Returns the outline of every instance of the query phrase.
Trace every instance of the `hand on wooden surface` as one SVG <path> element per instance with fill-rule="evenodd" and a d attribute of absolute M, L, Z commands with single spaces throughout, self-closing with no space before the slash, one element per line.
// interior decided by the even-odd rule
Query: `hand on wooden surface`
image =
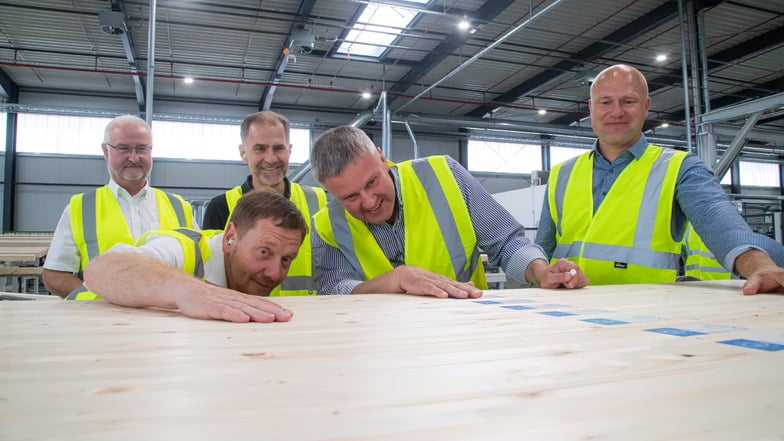
<path fill-rule="evenodd" d="M 551 289 L 564 287 L 572 289 L 577 288 L 581 288 L 589 284 L 589 280 L 586 274 L 574 263 L 565 259 L 561 259 L 551 265 L 541 259 L 537 259 L 530 264 L 526 270 L 526 278 L 541 287 Z"/>
<path fill-rule="evenodd" d="M 293 317 L 293 312 L 263 297 L 249 295 L 228 289 L 205 284 L 205 289 L 198 293 L 194 293 L 178 296 L 176 303 L 181 312 L 187 316 L 199 319 L 215 319 L 241 323 L 248 322 L 255 322 L 268 323 L 276 321 L 281 322 L 289 321 Z"/>
<path fill-rule="evenodd" d="M 443 298 L 451 297 L 458 298 L 476 298 L 481 297 L 482 293 L 480 289 L 476 288 L 473 282 L 459 282 L 442 275 L 434 273 L 416 266 L 400 266 L 393 271 L 398 280 L 399 287 L 405 293 L 417 295 L 428 295 Z"/>

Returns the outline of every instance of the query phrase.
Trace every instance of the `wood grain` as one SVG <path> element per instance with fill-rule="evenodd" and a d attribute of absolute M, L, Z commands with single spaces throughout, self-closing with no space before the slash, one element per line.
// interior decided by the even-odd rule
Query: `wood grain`
<path fill-rule="evenodd" d="M 721 440 L 780 439 L 784 434 L 784 351 L 767 351 L 718 343 L 737 338 L 784 341 L 784 295 L 741 296 L 738 281 L 727 282 L 589 287 L 578 291 L 514 290 L 488 291 L 482 300 L 502 302 L 497 304 L 396 295 L 326 296 L 275 299 L 296 312 L 292 322 L 271 324 L 237 324 L 189 319 L 170 311 L 126 309 L 101 302 L 0 302 L 0 440 L 77 439 L 81 440 L 202 439 L 340 440 L 701 439 Z M 725 332 L 682 337 L 645 331 L 654 327 L 725 326 Z M 610 326 L 582 321 L 590 318 L 627 319 L 638 322 Z M 560 317 L 541 314 L 548 311 L 572 312 L 577 315 Z M 530 306 L 534 309 L 512 310 L 501 306 Z"/>

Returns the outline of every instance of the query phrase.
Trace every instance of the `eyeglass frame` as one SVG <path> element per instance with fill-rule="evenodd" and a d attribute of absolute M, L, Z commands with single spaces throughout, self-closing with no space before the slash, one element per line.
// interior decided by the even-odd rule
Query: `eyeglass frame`
<path fill-rule="evenodd" d="M 134 146 L 120 145 L 114 145 L 107 142 L 103 144 L 105 144 L 112 148 L 119 153 L 125 155 L 130 155 L 134 152 L 139 156 L 145 156 L 151 153 L 152 145 L 142 144 Z"/>

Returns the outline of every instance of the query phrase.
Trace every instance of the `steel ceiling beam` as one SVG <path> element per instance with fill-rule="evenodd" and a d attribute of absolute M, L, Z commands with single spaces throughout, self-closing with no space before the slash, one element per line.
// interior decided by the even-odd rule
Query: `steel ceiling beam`
<path fill-rule="evenodd" d="M 601 56 L 614 49 L 619 45 L 625 44 L 655 29 L 663 24 L 676 18 L 678 14 L 677 2 L 669 1 L 660 6 L 576 53 L 572 59 L 562 61 L 512 88 L 493 99 L 494 102 L 505 103 L 511 103 L 522 97 L 530 94 L 543 86 L 572 71 L 576 68 Z M 469 112 L 465 116 L 482 117 L 500 106 L 483 105 Z"/>
<path fill-rule="evenodd" d="M 131 70 L 137 104 L 139 112 L 145 112 L 146 108 L 145 88 L 142 79 L 142 72 L 139 68 L 138 62 L 136 58 L 135 47 L 126 23 L 125 30 L 120 36 L 121 41 L 125 54 Z M 125 8 L 122 0 L 117 0 L 115 4 L 124 14 L 125 12 Z"/>
<path fill-rule="evenodd" d="M 420 61 L 418 65 L 412 69 L 390 88 L 391 95 L 403 94 L 420 80 L 436 66 L 452 54 L 463 44 L 468 40 L 471 34 L 456 30 Z M 489 22 L 514 3 L 514 0 L 490 0 L 485 3 L 474 13 L 469 18 L 480 23 Z"/>
<path fill-rule="evenodd" d="M 283 48 L 281 48 L 276 67 L 269 81 L 274 84 L 265 88 L 258 105 L 258 110 L 269 110 L 273 100 L 277 85 L 281 80 L 289 61 L 289 55 L 288 50 L 291 46 L 293 42 L 293 34 L 295 30 L 304 26 L 304 21 L 311 13 L 315 4 L 315 0 L 302 0 L 299 7 L 296 15 L 289 30 L 289 35 Z"/>
<path fill-rule="evenodd" d="M 767 50 L 772 47 L 780 45 L 784 40 L 784 27 L 779 27 L 710 56 L 708 62 L 708 70 L 714 70 L 739 59 L 748 57 L 750 55 Z M 649 94 L 653 95 L 658 91 L 682 83 L 682 78 L 680 73 L 680 69 L 674 69 L 664 75 L 649 78 Z M 555 119 L 550 123 L 557 124 L 569 124 L 573 121 L 587 116 L 588 112 L 576 112 L 571 114 L 565 115 Z"/>
<path fill-rule="evenodd" d="M 719 109 L 750 99 L 755 99 L 768 96 L 772 94 L 784 91 L 784 75 L 773 80 L 764 83 L 758 84 L 752 87 L 738 91 L 732 92 L 730 94 L 711 100 L 711 109 Z M 684 118 L 684 111 L 661 115 L 661 120 L 668 121 L 682 121 Z"/>

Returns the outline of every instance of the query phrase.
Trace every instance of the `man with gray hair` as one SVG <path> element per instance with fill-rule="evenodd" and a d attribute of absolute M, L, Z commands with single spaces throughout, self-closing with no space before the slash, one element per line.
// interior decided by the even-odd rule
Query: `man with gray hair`
<path fill-rule="evenodd" d="M 79 275 L 90 260 L 101 254 L 117 243 L 132 243 L 148 230 L 198 227 L 195 223 L 191 206 L 181 196 L 150 187 L 148 181 L 148 176 L 152 167 L 152 130 L 143 119 L 130 115 L 123 115 L 112 119 L 105 128 L 102 148 L 109 175 L 109 183 L 91 192 L 74 195 L 64 210 L 56 228 L 44 265 L 42 277 L 46 290 L 63 298 L 82 285 L 82 281 Z"/>
<path fill-rule="evenodd" d="M 565 260 L 550 265 L 543 251 L 526 238 L 522 228 L 506 210 L 457 162 L 446 156 L 435 156 L 392 164 L 361 130 L 346 125 L 327 131 L 318 138 L 311 153 L 311 162 L 314 176 L 335 198 L 314 216 L 313 245 L 317 279 L 321 294 L 401 293 L 439 297 L 478 298 L 487 286 L 478 248 L 487 251 L 490 264 L 502 266 L 509 278 L 521 283 L 531 282 L 545 288 L 581 288 L 589 281 L 576 265 Z"/>

